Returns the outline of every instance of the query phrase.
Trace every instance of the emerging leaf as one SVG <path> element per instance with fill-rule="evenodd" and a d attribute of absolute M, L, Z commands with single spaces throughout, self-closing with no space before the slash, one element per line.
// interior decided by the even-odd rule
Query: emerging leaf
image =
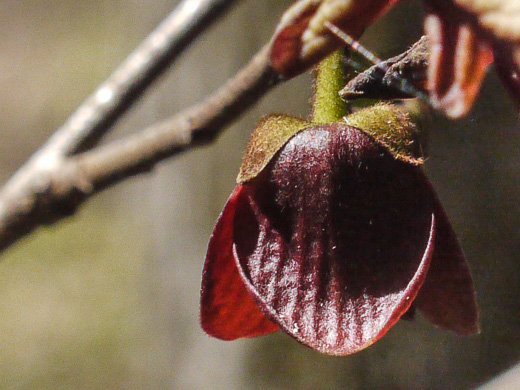
<path fill-rule="evenodd" d="M 431 13 L 425 20 L 425 29 L 430 42 L 430 56 L 428 72 L 428 87 L 430 94 L 430 98 L 436 107 L 442 109 L 450 118 L 460 118 L 468 113 L 478 95 L 488 67 L 493 62 L 493 57 L 489 43 L 483 38 L 483 34 L 465 19 L 447 18 L 445 13 Z"/>

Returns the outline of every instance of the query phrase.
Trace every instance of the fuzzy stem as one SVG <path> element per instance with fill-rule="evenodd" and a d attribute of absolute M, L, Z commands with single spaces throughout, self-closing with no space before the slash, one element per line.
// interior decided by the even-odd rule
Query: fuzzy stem
<path fill-rule="evenodd" d="M 315 80 L 315 88 L 313 102 L 313 107 L 312 122 L 319 124 L 329 123 L 341 120 L 344 116 L 348 114 L 348 110 L 347 103 L 339 97 L 339 91 L 345 86 L 345 67 L 344 65 L 345 57 L 342 50 L 338 50 L 324 60 L 318 65 Z"/>

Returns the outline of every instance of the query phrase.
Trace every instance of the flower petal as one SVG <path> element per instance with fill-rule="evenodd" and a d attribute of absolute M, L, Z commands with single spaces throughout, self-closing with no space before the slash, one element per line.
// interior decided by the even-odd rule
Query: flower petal
<path fill-rule="evenodd" d="M 209 244 L 208 252 L 203 273 L 201 293 L 201 326 L 209 335 L 226 340 L 231 340 L 243 337 L 253 337 L 268 334 L 280 329 L 262 313 L 251 295 L 246 289 L 238 271 L 232 252 L 232 241 L 233 221 L 237 204 L 243 195 L 243 188 L 239 185 L 230 197 L 217 223 Z"/>
<path fill-rule="evenodd" d="M 435 106 L 441 109 L 450 117 L 455 119 L 462 117 L 468 113 L 479 94 L 482 83 L 489 66 L 493 61 L 493 56 L 490 46 L 479 31 L 469 22 L 464 19 L 459 20 L 453 15 L 457 13 L 454 8 L 450 16 L 443 14 L 430 13 L 425 20 L 425 29 L 430 42 L 430 55 L 428 71 L 428 88 L 430 92 L 430 97 Z"/>
<path fill-rule="evenodd" d="M 426 280 L 415 301 L 417 307 L 431 322 L 442 328 L 450 330 L 462 335 L 474 334 L 479 332 L 477 304 L 471 275 L 466 261 L 455 234 L 439 201 L 435 201 L 436 230 L 432 262 Z"/>
<path fill-rule="evenodd" d="M 325 353 L 337 355 L 351 354 L 369 346 L 383 336 L 410 307 L 426 277 L 432 253 L 435 227 L 431 192 L 423 173 L 419 168 L 394 159 L 389 152 L 360 130 L 337 124 L 307 130 L 294 136 L 256 179 L 244 185 L 244 195 L 236 209 L 234 233 L 234 250 L 247 287 L 260 303 L 262 310 L 286 332 L 305 345 Z"/>

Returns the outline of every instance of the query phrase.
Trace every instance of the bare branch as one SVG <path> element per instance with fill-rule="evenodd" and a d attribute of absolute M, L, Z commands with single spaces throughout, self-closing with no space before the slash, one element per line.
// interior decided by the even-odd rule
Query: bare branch
<path fill-rule="evenodd" d="M 265 46 L 242 71 L 207 99 L 171 118 L 146 129 L 134 136 L 98 148 L 74 157 L 70 162 L 78 167 L 83 183 L 87 183 L 90 188 L 98 190 L 139 172 L 150 168 L 157 162 L 187 149 L 213 141 L 226 125 L 235 120 L 270 89 L 281 81 L 281 77 L 271 67 L 269 57 L 269 46 Z"/>
<path fill-rule="evenodd" d="M 73 213 L 82 202 L 99 191 L 128 177 L 150 169 L 157 162 L 188 148 L 207 143 L 214 139 L 225 126 L 236 118 L 281 80 L 280 76 L 270 67 L 269 48 L 267 45 L 237 76 L 204 101 L 165 121 L 149 128 L 134 136 L 69 158 L 63 158 L 49 170 L 34 169 L 27 172 L 26 180 L 28 185 L 22 188 L 23 192 L 9 194 L 10 198 L 1 198 L 2 216 L 0 223 L 0 249 L 4 249 L 40 225 L 53 222 Z"/>
<path fill-rule="evenodd" d="M 77 110 L 56 132 L 48 141 L 5 185 L 0 193 L 0 237 L 12 234 L 7 227 L 35 211 L 51 186 L 51 179 L 64 165 L 67 156 L 96 144 L 111 126 L 165 68 L 170 65 L 189 43 L 203 30 L 208 27 L 226 10 L 233 4 L 236 0 L 183 0 L 177 7 L 148 37 L 128 58 Z"/>
<path fill-rule="evenodd" d="M 54 150 L 61 155 L 67 155 L 85 147 L 85 143 L 95 143 L 109 129 L 111 125 L 143 92 L 178 56 L 202 31 L 207 28 L 226 10 L 237 0 L 183 0 L 176 8 L 137 48 L 114 72 L 78 109 L 70 118 L 53 136 L 45 147 Z"/>

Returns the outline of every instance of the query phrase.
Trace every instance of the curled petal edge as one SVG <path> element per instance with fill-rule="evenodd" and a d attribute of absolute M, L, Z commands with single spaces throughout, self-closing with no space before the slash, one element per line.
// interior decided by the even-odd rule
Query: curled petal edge
<path fill-rule="evenodd" d="M 239 338 L 249 338 L 269 334 L 280 329 L 264 315 L 250 293 L 246 288 L 243 277 L 239 273 L 234 257 L 233 259 L 232 242 L 235 212 L 238 201 L 243 193 L 243 186 L 236 186 L 218 220 L 213 234 L 210 241 L 202 278 L 200 322 L 204 331 L 211 336 L 224 340 L 233 340 Z"/>

